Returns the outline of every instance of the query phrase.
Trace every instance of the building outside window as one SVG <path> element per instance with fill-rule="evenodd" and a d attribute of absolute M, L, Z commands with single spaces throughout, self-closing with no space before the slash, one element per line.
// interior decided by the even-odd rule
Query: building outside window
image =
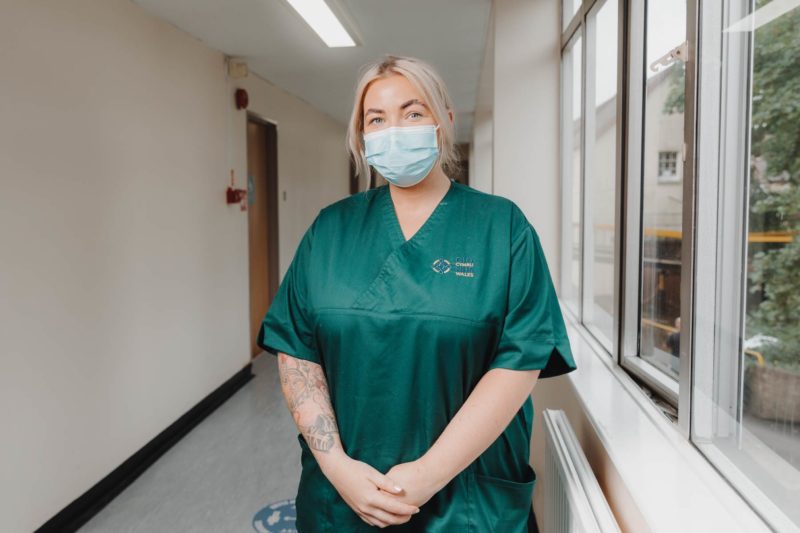
<path fill-rule="evenodd" d="M 678 159 L 678 152 L 674 151 L 658 151 L 658 178 L 660 182 L 672 182 L 679 181 L 677 165 Z"/>

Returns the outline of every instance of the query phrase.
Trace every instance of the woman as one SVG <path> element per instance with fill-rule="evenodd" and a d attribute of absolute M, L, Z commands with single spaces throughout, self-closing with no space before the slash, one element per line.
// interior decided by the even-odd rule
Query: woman
<path fill-rule="evenodd" d="M 568 373 L 576 368 L 552 282 L 537 233 L 513 201 L 470 188 L 446 177 L 455 162 L 453 107 L 441 79 L 430 66 L 414 58 L 389 57 L 365 68 L 358 84 L 347 141 L 361 178 L 367 178 L 370 165 L 389 182 L 340 200 L 321 209 L 303 237 L 259 332 L 258 345 L 278 357 L 283 391 L 300 432 L 302 472 L 296 500 L 298 530 L 302 533 L 369 531 L 390 525 L 395 531 L 444 532 L 520 532 L 537 530 L 531 502 L 536 476 L 528 461 L 534 409 L 529 395 L 537 379 Z"/>

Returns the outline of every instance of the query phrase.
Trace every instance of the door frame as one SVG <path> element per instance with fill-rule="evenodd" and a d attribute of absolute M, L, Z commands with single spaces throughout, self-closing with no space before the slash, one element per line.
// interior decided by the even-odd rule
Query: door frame
<path fill-rule="evenodd" d="M 268 221 L 267 226 L 267 261 L 272 268 L 268 268 L 268 277 L 267 282 L 269 303 L 271 304 L 279 285 L 279 246 L 278 185 L 278 136 L 277 123 L 248 110 L 245 128 L 251 122 L 265 126 L 267 135 L 266 144 L 264 148 L 266 154 L 267 166 L 266 184 L 267 212 Z"/>

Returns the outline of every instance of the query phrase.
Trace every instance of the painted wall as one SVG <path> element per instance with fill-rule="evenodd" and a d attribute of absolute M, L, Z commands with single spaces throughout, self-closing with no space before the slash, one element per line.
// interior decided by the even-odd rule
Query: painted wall
<path fill-rule="evenodd" d="M 494 18 L 493 147 L 493 193 L 515 199 L 539 234 L 555 283 L 559 287 L 560 227 L 559 130 L 560 42 L 559 3 L 522 0 L 496 0 L 494 4 Z"/>
<path fill-rule="evenodd" d="M 232 166 L 242 186 L 246 176 L 245 113 L 232 108 L 232 93 L 238 85 L 250 91 L 251 110 L 278 123 L 280 191 L 280 271 L 284 273 L 303 232 L 321 207 L 347 194 L 347 156 L 344 150 L 344 126 L 261 79 L 227 80 L 223 55 L 125 0 L 75 0 L 68 2 L 8 0 L 0 13 L 0 251 L 0 426 L 4 430 L 0 460 L 0 531 L 33 531 L 121 463 L 249 362 L 247 214 L 223 202 Z"/>
<path fill-rule="evenodd" d="M 492 113 L 494 102 L 494 7 L 490 18 L 484 50 L 473 122 L 473 136 L 470 145 L 470 186 L 490 194 L 493 190 L 492 178 L 493 174 L 493 118 Z"/>

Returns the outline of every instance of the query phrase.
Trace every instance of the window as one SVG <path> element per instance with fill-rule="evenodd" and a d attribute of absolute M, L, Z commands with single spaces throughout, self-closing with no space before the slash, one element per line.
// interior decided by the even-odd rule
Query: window
<path fill-rule="evenodd" d="M 592 335 L 613 359 L 674 414 L 676 425 L 768 524 L 778 530 L 796 530 L 800 521 L 800 384 L 800 198 L 800 2 L 777 0 L 733 0 L 724 3 L 693 0 L 565 0 L 563 4 L 562 63 L 562 299 L 585 331 Z"/>
<path fill-rule="evenodd" d="M 667 182 L 675 182 L 679 181 L 677 167 L 677 152 L 673 151 L 659 151 L 658 156 L 658 181 L 662 183 Z"/>
<path fill-rule="evenodd" d="M 800 215 L 800 10 L 797 2 L 755 1 L 734 0 L 705 6 L 701 15 L 702 55 L 698 104 L 698 166 L 698 215 L 697 260 L 694 390 L 692 406 L 692 440 L 777 530 L 795 530 L 800 524 L 800 377 Z"/>
<path fill-rule="evenodd" d="M 562 238 L 562 298 L 575 314 L 579 314 L 581 289 L 582 203 L 582 183 L 581 179 L 582 157 L 582 63 L 581 32 L 576 32 L 564 51 L 562 57 L 562 85 L 564 93 L 562 97 L 561 115 L 562 131 L 561 139 L 562 181 L 562 227 L 567 228 Z"/>
<path fill-rule="evenodd" d="M 617 245 L 616 218 L 616 197 L 618 173 L 618 113 L 617 98 L 619 78 L 617 68 L 617 45 L 619 37 L 619 0 L 604 0 L 595 3 L 586 13 L 586 23 L 577 26 L 575 32 L 568 37 L 562 53 L 562 191 L 563 228 L 569 228 L 562 238 L 562 298 L 573 312 L 609 352 L 613 351 L 614 333 L 614 308 L 615 252 Z"/>
<path fill-rule="evenodd" d="M 586 23 L 586 85 L 585 166 L 584 179 L 586 194 L 584 205 L 584 217 L 587 222 L 584 232 L 584 259 L 582 320 L 609 353 L 613 351 L 615 258 L 616 238 L 615 202 L 617 174 L 617 91 L 618 87 L 617 58 L 618 24 L 619 12 L 617 0 L 606 0 L 594 4 L 587 14 Z"/>
<path fill-rule="evenodd" d="M 634 229 L 629 236 L 631 241 L 641 239 L 641 253 L 639 273 L 639 350 L 627 353 L 626 360 L 632 371 L 664 390 L 666 396 L 677 404 L 679 384 L 680 360 L 681 286 L 683 281 L 682 249 L 683 239 L 683 189 L 664 182 L 660 174 L 662 154 L 675 154 L 674 147 L 683 145 L 686 120 L 684 105 L 686 91 L 684 62 L 680 60 L 661 60 L 686 41 L 687 0 L 661 0 L 646 3 L 646 9 L 633 20 L 644 28 L 644 33 L 633 36 L 637 49 L 645 51 L 632 56 L 632 61 L 643 62 L 636 71 L 632 70 L 630 81 L 632 94 L 644 85 L 636 108 L 631 110 L 631 116 L 644 122 L 640 137 L 631 139 L 628 151 L 644 164 L 629 168 L 628 182 L 636 181 L 641 190 L 640 211 L 642 230 L 640 235 Z M 677 153 L 673 163 L 677 169 Z"/>

